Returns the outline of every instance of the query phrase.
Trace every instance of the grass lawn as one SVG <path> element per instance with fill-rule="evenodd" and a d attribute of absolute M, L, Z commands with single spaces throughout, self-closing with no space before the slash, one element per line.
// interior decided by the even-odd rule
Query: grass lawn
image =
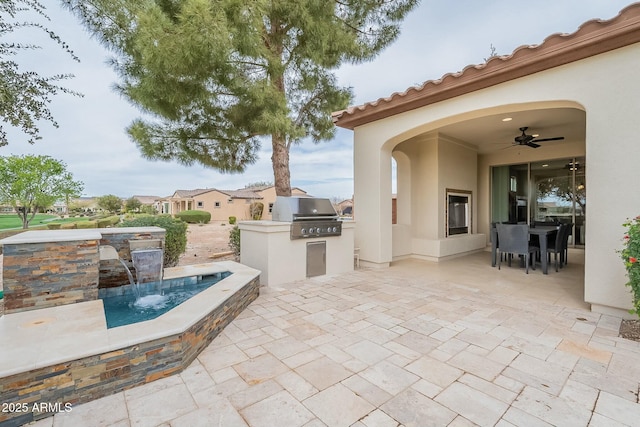
<path fill-rule="evenodd" d="M 29 224 L 29 228 L 46 226 L 48 224 L 59 224 L 89 221 L 90 217 L 59 218 L 55 215 L 45 214 L 37 214 L 33 220 Z M 0 230 L 13 229 L 22 227 L 22 223 L 20 219 L 17 215 L 13 214 L 14 215 L 0 215 Z"/>
<path fill-rule="evenodd" d="M 2 214 L 0 217 L 0 230 L 18 228 L 22 227 L 22 222 L 17 214 Z M 47 223 L 42 221 L 44 220 L 53 218 L 57 217 L 55 215 L 45 214 L 37 214 L 31 222 L 30 221 L 30 226 L 39 226 Z"/>

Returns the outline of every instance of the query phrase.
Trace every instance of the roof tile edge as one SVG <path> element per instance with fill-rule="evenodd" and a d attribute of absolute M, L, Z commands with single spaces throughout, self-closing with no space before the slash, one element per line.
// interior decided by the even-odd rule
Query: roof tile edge
<path fill-rule="evenodd" d="M 420 86 L 411 86 L 403 92 L 395 92 L 388 97 L 356 106 L 351 106 L 344 110 L 333 112 L 332 118 L 336 126 L 351 129 L 384 118 L 428 105 L 521 77 L 563 65 L 636 43 L 640 41 L 640 2 L 631 4 L 620 11 L 618 15 L 608 20 L 593 19 L 584 23 L 573 33 L 555 33 L 547 37 L 538 45 L 524 45 L 517 48 L 509 55 L 491 57 L 486 63 L 468 65 L 462 71 L 449 73 L 436 80 L 428 80 Z"/>

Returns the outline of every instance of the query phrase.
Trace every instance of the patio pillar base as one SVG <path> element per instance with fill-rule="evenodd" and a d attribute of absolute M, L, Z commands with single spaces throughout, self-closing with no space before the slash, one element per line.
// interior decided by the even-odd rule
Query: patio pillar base
<path fill-rule="evenodd" d="M 361 258 L 360 263 L 360 267 L 378 269 L 387 268 L 390 266 L 390 262 L 375 262 L 363 260 Z"/>
<path fill-rule="evenodd" d="M 637 315 L 630 314 L 628 310 L 599 304 L 591 304 L 591 311 L 594 312 L 612 316 L 619 317 L 629 320 L 633 319 L 637 319 Z"/>

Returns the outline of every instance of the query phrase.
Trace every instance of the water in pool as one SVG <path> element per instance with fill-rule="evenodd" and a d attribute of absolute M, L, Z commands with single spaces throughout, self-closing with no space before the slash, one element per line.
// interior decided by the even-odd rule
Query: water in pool
<path fill-rule="evenodd" d="M 103 301 L 106 316 L 107 328 L 111 328 L 153 319 L 167 312 L 178 305 L 208 288 L 214 284 L 229 276 L 231 272 L 223 272 L 209 275 L 178 278 L 138 285 L 138 290 L 129 285 L 113 289 L 100 289 L 100 297 Z"/>

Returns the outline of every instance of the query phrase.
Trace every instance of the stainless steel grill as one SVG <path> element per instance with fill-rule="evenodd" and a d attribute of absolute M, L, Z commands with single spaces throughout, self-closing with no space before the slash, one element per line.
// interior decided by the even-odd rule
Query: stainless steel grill
<path fill-rule="evenodd" d="M 291 228 L 290 239 L 296 239 L 330 236 L 340 236 L 342 231 L 342 223 L 339 218 L 329 199 L 306 197 L 288 197 L 278 196 L 272 209 L 272 217 L 273 221 L 291 222 Z"/>

